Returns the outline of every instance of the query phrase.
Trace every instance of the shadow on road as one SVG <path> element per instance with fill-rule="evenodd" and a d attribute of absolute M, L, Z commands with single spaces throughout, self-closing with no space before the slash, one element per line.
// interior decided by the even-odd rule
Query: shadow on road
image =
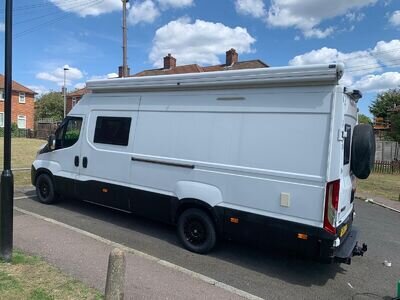
<path fill-rule="evenodd" d="M 322 286 L 329 280 L 334 278 L 339 273 L 347 272 L 340 264 L 325 264 L 301 257 L 286 250 L 271 249 L 260 245 L 250 245 L 227 241 L 221 241 L 214 251 L 207 256 L 190 253 L 182 248 L 176 236 L 174 227 L 138 216 L 88 203 L 70 199 L 65 200 L 51 207 L 53 214 L 41 209 L 41 214 L 46 216 L 93 233 L 155 256 L 219 280 L 218 275 L 225 272 L 224 278 L 232 278 L 248 273 L 250 269 L 252 278 L 248 284 L 260 284 L 266 279 L 264 275 L 297 285 L 308 287 L 313 285 Z M 144 245 L 135 241 L 130 242 L 127 237 L 134 236 L 134 232 L 166 242 L 161 244 L 164 249 L 160 250 L 157 242 Z M 69 218 L 66 213 L 75 216 L 75 221 Z M 239 278 L 242 282 L 246 283 L 246 278 Z M 259 282 L 254 283 L 254 277 L 258 278 Z M 232 274 L 232 270 L 237 270 L 238 274 Z M 106 224 L 112 224 L 113 230 Z M 116 230 L 115 225 L 123 230 Z M 108 235 L 105 230 L 110 230 Z M 61 212 L 60 208 L 66 211 Z"/>

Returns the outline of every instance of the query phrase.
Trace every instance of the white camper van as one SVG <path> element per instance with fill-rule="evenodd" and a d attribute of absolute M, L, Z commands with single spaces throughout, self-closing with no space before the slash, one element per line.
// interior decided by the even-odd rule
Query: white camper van
<path fill-rule="evenodd" d="M 354 208 L 355 177 L 366 178 L 371 170 L 375 148 L 373 132 L 370 126 L 357 124 L 357 103 L 362 95 L 337 84 L 344 71 L 341 64 L 300 67 L 286 67 L 176 75 L 113 79 L 87 82 L 87 88 L 91 91 L 72 110 L 39 153 L 32 167 L 32 183 L 36 186 L 38 199 L 45 204 L 53 203 L 60 196 L 68 196 L 145 216 L 176 225 L 179 238 L 186 249 L 199 253 L 206 253 L 212 249 L 218 238 L 267 240 L 271 244 L 280 243 L 313 250 L 315 254 L 333 260 L 349 263 L 352 256 L 362 255 L 367 245 L 357 246 L 357 230 L 352 227 Z"/>

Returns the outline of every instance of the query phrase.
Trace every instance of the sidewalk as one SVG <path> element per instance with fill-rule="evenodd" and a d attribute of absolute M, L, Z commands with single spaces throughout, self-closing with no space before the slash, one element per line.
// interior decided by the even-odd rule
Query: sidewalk
<path fill-rule="evenodd" d="M 14 224 L 14 246 L 30 254 L 38 255 L 64 272 L 92 287 L 104 292 L 108 259 L 109 254 L 114 245 L 88 235 L 71 228 L 65 227 L 54 222 L 26 214 L 20 211 L 15 211 Z M 212 282 L 208 283 L 205 277 L 201 280 L 189 271 L 181 270 L 176 266 L 143 254 L 126 252 L 126 276 L 125 299 L 239 299 L 252 298 L 250 294 L 246 296 L 246 293 L 239 295 L 241 292 L 219 283 Z"/>
<path fill-rule="evenodd" d="M 358 198 L 362 200 L 371 199 L 377 204 L 381 204 L 398 211 L 400 211 L 400 201 L 396 201 L 387 199 L 382 197 L 374 196 L 370 196 L 363 193 L 356 192 L 356 198 Z"/>

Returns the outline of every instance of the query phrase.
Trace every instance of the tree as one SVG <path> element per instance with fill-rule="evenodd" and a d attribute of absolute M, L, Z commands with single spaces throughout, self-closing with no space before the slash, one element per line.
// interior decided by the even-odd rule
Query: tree
<path fill-rule="evenodd" d="M 372 126 L 372 122 L 371 119 L 367 116 L 363 114 L 359 114 L 358 116 L 358 120 L 360 124 L 371 124 Z"/>
<path fill-rule="evenodd" d="M 392 113 L 390 117 L 391 126 L 391 130 L 388 134 L 392 139 L 398 142 L 400 142 L 400 112 L 396 113 Z"/>
<path fill-rule="evenodd" d="M 44 94 L 39 98 L 38 98 L 35 105 L 35 120 L 46 118 L 50 118 L 56 121 L 59 121 L 63 119 L 64 112 L 63 96 L 58 92 L 51 92 Z"/>
<path fill-rule="evenodd" d="M 376 117 L 388 118 L 389 114 L 388 110 L 392 109 L 396 105 L 400 105 L 400 89 L 389 89 L 389 90 L 378 94 L 377 97 L 372 103 L 369 107 L 370 112 Z"/>

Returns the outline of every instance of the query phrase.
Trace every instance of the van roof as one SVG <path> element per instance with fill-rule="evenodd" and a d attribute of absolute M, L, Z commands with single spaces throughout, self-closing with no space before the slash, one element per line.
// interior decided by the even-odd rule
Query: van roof
<path fill-rule="evenodd" d="M 232 87 L 230 88 L 245 87 L 283 85 L 308 84 L 318 84 L 325 85 L 329 84 L 336 85 L 343 75 L 344 66 L 341 64 L 325 64 L 321 65 L 296 66 L 255 69 L 237 70 L 212 72 L 204 73 L 184 74 L 161 76 L 132 77 L 89 81 L 87 83 L 87 88 L 94 93 L 111 92 L 157 90 L 165 90 L 200 89 L 209 88 L 219 88 Z"/>

